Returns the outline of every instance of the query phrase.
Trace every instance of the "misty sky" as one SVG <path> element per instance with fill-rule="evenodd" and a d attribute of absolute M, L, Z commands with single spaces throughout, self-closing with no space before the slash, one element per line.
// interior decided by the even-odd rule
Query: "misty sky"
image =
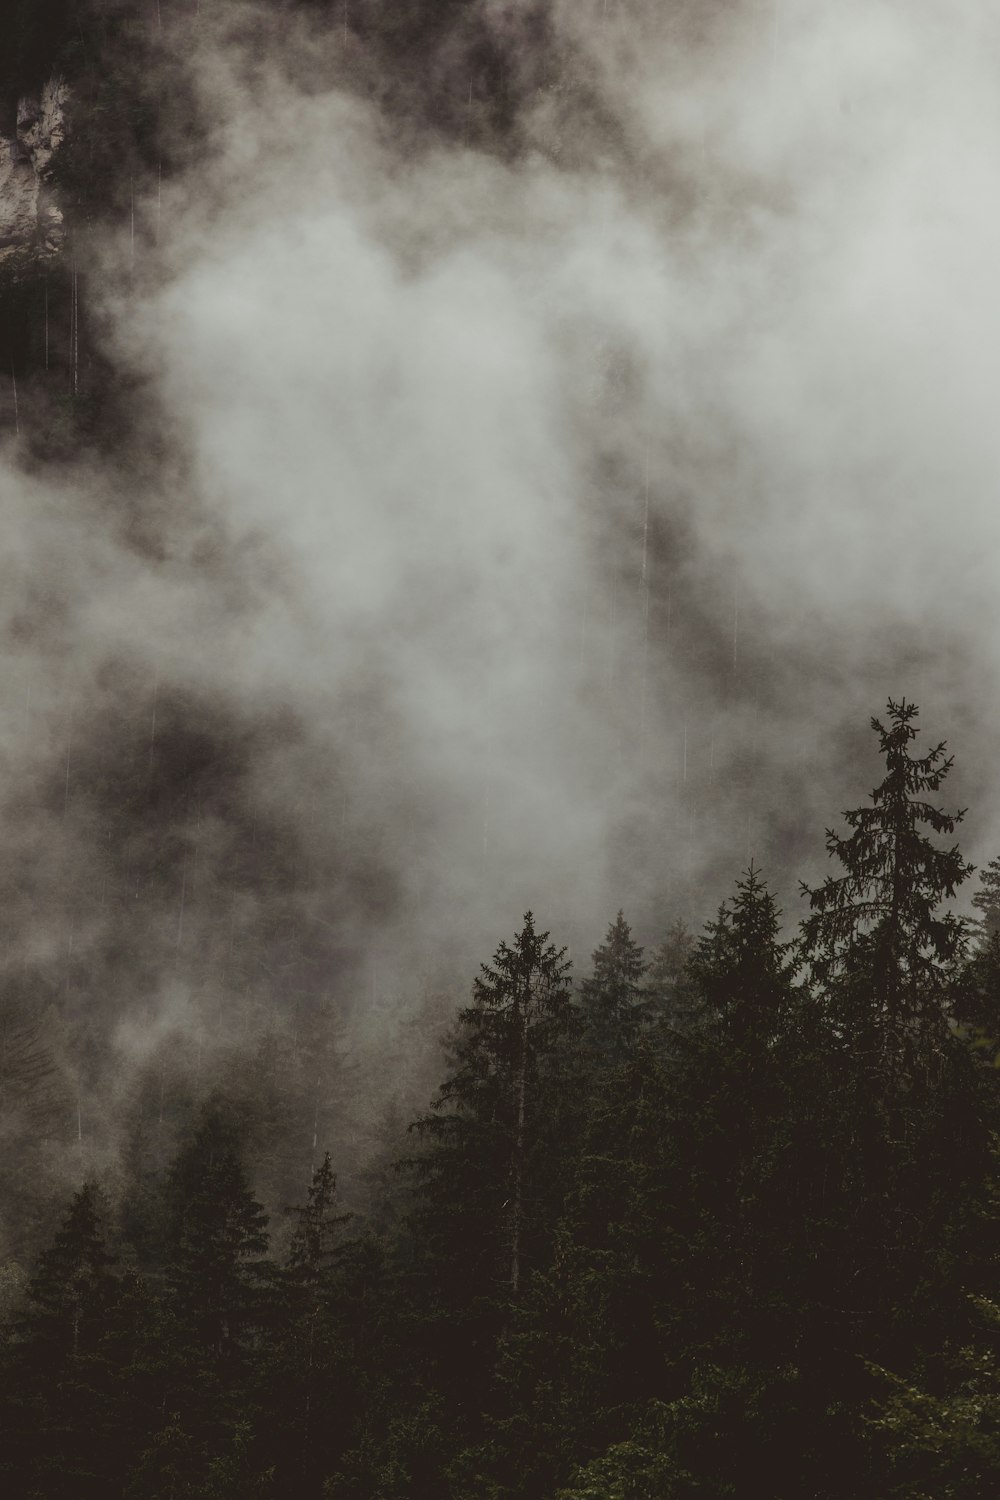
<path fill-rule="evenodd" d="M 309 33 L 269 9 L 210 7 L 170 38 L 194 73 L 209 131 L 197 161 L 139 201 L 139 240 L 115 228 L 91 246 L 87 291 L 104 320 L 106 352 L 142 383 L 150 432 L 145 462 L 80 459 L 71 471 L 24 470 L 11 435 L 0 475 L 5 535 L 2 619 L 8 961 L 59 985 L 114 991 L 122 1047 L 216 1011 L 246 943 L 255 943 L 254 984 L 284 1014 L 303 970 L 324 970 L 358 1026 L 445 972 L 470 974 L 530 906 L 580 960 L 621 905 L 650 943 L 679 915 L 699 925 L 753 854 L 795 916 L 797 879 L 823 869 L 822 830 L 876 778 L 866 723 L 890 695 L 916 697 L 928 735 L 948 738 L 959 759 L 949 803 L 970 802 L 966 848 L 977 859 L 995 854 L 999 425 L 996 416 L 1000 242 L 1000 16 L 969 0 L 634 4 L 566 0 L 553 6 L 544 81 L 524 90 L 504 149 L 480 135 L 473 78 L 468 129 L 433 130 L 366 88 L 353 32 Z M 483 0 L 519 74 L 521 5 Z"/>

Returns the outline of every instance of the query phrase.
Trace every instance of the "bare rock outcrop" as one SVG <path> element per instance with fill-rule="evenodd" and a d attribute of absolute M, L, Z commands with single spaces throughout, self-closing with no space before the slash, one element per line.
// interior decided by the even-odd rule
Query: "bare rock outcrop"
<path fill-rule="evenodd" d="M 48 80 L 38 95 L 23 96 L 18 104 L 15 137 L 0 140 L 0 270 L 22 261 L 46 259 L 58 253 L 64 237 L 63 216 L 51 184 L 51 164 L 53 156 L 64 135 L 68 87 L 60 78 Z"/>

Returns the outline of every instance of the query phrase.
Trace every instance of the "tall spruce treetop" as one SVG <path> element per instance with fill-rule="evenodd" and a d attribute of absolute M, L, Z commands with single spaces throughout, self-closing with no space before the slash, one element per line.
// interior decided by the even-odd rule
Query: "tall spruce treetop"
<path fill-rule="evenodd" d="M 953 764 L 942 742 L 920 757 L 910 753 L 918 710 L 912 703 L 888 701 L 888 724 L 871 719 L 886 765 L 886 777 L 871 793 L 871 805 L 843 814 L 852 832 L 845 838 L 827 829 L 826 848 L 846 869 L 840 877 L 829 876 L 814 890 L 803 884 L 812 911 L 802 924 L 803 945 L 815 978 L 832 992 L 861 1004 L 868 1026 L 883 1034 L 925 1028 L 937 1031 L 945 1024 L 947 992 L 965 944 L 965 924 L 950 912 L 939 913 L 939 907 L 973 871 L 956 844 L 942 850 L 927 835 L 952 835 L 965 812 L 946 813 L 927 800 L 927 794 L 937 792 Z"/>
<path fill-rule="evenodd" d="M 441 1102 L 478 1114 L 482 1084 L 487 1077 L 495 1080 L 507 1100 L 507 1111 L 518 1112 L 517 1095 L 526 1079 L 571 1024 L 572 1006 L 565 948 L 557 949 L 548 941 L 549 933 L 535 931 L 533 913 L 528 911 L 512 946 L 501 940 L 491 965 L 483 964 L 475 980 L 473 1004 L 460 1013 L 456 1056 L 459 1067 L 441 1088 Z"/>
<path fill-rule="evenodd" d="M 501 1240 L 506 1282 L 515 1296 L 519 1286 L 529 1207 L 525 1197 L 557 1108 L 559 1088 L 554 1087 L 567 1040 L 580 1025 L 571 997 L 566 950 L 551 945 L 548 932 L 537 933 L 530 910 L 511 946 L 502 940 L 490 965 L 484 965 L 474 982 L 473 1004 L 460 1012 L 453 1048 L 455 1069 L 440 1089 L 433 1113 L 416 1122 L 418 1131 L 430 1135 L 436 1144 L 428 1185 L 437 1181 L 447 1197 L 460 1190 L 466 1207 L 483 1191 L 503 1197 Z M 491 1216 L 482 1204 L 477 1214 L 482 1228 Z"/>
<path fill-rule="evenodd" d="M 306 1204 L 285 1210 L 297 1219 L 289 1249 L 288 1270 L 291 1280 L 304 1289 L 315 1289 L 336 1258 L 340 1232 L 353 1216 L 335 1212 L 337 1182 L 328 1151 L 320 1166 L 314 1170 Z"/>
<path fill-rule="evenodd" d="M 602 944 L 592 953 L 593 974 L 581 984 L 580 998 L 583 1021 L 590 1040 L 597 1049 L 610 1055 L 620 1055 L 635 1042 L 650 1007 L 643 989 L 643 978 L 648 967 L 643 958 L 643 950 L 633 939 L 630 927 L 620 910 Z"/>
<path fill-rule="evenodd" d="M 794 964 L 790 957 L 793 944 L 779 941 L 781 913 L 759 870 L 751 863 L 743 879 L 736 883 L 736 894 L 720 907 L 715 921 L 708 924 L 689 963 L 691 980 L 708 1016 L 722 1022 L 731 1032 L 745 1039 L 764 1039 L 778 1029 L 789 998 Z"/>

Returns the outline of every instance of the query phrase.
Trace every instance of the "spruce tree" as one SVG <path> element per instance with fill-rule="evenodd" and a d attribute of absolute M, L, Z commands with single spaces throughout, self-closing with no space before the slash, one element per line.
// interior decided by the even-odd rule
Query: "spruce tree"
<path fill-rule="evenodd" d="M 1000 858 L 991 861 L 980 874 L 980 887 L 971 902 L 980 914 L 974 925 L 977 937 L 962 975 L 955 999 L 954 1012 L 980 1061 L 995 1065 L 1000 1059 Z"/>
<path fill-rule="evenodd" d="M 938 1042 L 947 1030 L 950 993 L 965 944 L 965 923 L 940 907 L 973 870 L 956 845 L 940 849 L 928 835 L 952 835 L 964 814 L 944 812 L 926 798 L 939 790 L 954 762 L 941 742 L 921 757 L 910 753 L 918 710 L 912 703 L 888 701 L 887 724 L 871 719 L 887 772 L 871 794 L 871 804 L 843 814 L 851 832 L 846 837 L 827 829 L 827 852 L 844 866 L 844 875 L 828 876 L 818 888 L 802 887 L 812 909 L 802 925 L 803 948 L 817 982 L 825 989 L 831 1013 L 853 1044 L 890 1061 L 932 1039 Z"/>
<path fill-rule="evenodd" d="M 796 980 L 796 945 L 781 936 L 781 910 L 756 866 L 751 865 L 699 940 L 687 970 L 694 1003 L 691 1025 L 677 1037 L 669 1062 L 672 1087 L 670 1136 L 664 1142 L 665 1199 L 671 1204 L 669 1254 L 649 1269 L 651 1282 L 662 1289 L 654 1313 L 673 1367 L 661 1436 L 665 1452 L 709 1494 L 796 1496 L 813 1492 L 804 1452 L 812 1436 L 802 1391 L 814 1357 L 805 1340 L 813 1249 L 812 1201 L 818 1188 L 816 1166 L 817 1128 L 812 1118 L 821 1066 L 812 1052 L 810 991 Z"/>
<path fill-rule="evenodd" d="M 235 1129 L 219 1102 L 208 1105 L 193 1136 L 180 1150 L 170 1170 L 168 1180 L 171 1252 L 165 1276 L 174 1312 L 211 1362 L 239 1356 L 246 1343 L 258 1297 L 264 1255 L 268 1247 L 267 1216 L 249 1188 L 239 1154 Z"/>
<path fill-rule="evenodd" d="M 106 1206 L 97 1185 L 90 1181 L 74 1196 L 67 1214 L 50 1247 L 44 1251 L 29 1284 L 27 1304 L 13 1348 L 3 1406 L 5 1441 L 0 1462 L 13 1492 L 79 1499 L 104 1495 L 114 1472 L 113 1435 L 121 1415 L 115 1410 L 115 1375 L 103 1344 L 112 1323 L 117 1284 L 106 1236 Z"/>
<path fill-rule="evenodd" d="M 736 883 L 736 895 L 719 907 L 715 920 L 708 924 L 689 962 L 688 971 L 705 1022 L 720 1024 L 741 1041 L 765 1040 L 781 1029 L 789 1004 L 794 967 L 792 943 L 779 941 L 781 914 L 758 869 L 751 863 L 744 877 Z"/>
<path fill-rule="evenodd" d="M 75 1194 L 63 1224 L 50 1247 L 43 1254 L 29 1288 L 30 1305 L 29 1326 L 33 1337 L 50 1345 L 52 1352 L 79 1358 L 96 1347 L 107 1308 L 113 1294 L 112 1257 L 107 1245 L 106 1228 L 107 1209 L 96 1183 L 88 1182 Z"/>
<path fill-rule="evenodd" d="M 651 1017 L 670 1033 L 686 1031 L 693 1022 L 697 1011 L 697 1000 L 690 980 L 688 966 L 695 949 L 695 938 L 681 919 L 671 925 L 664 940 L 654 949 L 648 968 L 645 984 Z"/>
<path fill-rule="evenodd" d="M 343 1230 L 352 1216 L 336 1212 L 336 1179 L 328 1152 L 313 1175 L 305 1204 L 288 1210 L 296 1222 L 278 1285 L 279 1301 L 263 1342 L 260 1359 L 262 1404 L 268 1415 L 268 1445 L 273 1457 L 277 1480 L 283 1492 L 320 1497 L 323 1479 L 346 1444 L 350 1426 L 350 1384 L 346 1376 L 352 1357 L 340 1335 L 338 1270 L 344 1254 Z"/>
<path fill-rule="evenodd" d="M 214 1457 L 230 1451 L 251 1407 L 255 1376 L 254 1361 L 261 1329 L 271 1316 L 273 1277 L 265 1260 L 267 1216 L 250 1189 L 241 1160 L 239 1129 L 224 1101 L 215 1097 L 205 1106 L 189 1139 L 182 1145 L 167 1174 L 163 1284 L 164 1315 L 160 1331 L 159 1411 L 162 1427 L 151 1435 L 135 1476 L 150 1494 L 170 1493 L 170 1481 L 164 1477 L 174 1463 L 196 1475 L 206 1476 Z"/>
<path fill-rule="evenodd" d="M 452 1159 L 484 1177 L 475 1196 L 482 1202 L 482 1187 L 492 1178 L 488 1192 L 504 1196 L 496 1211 L 486 1214 L 498 1231 L 489 1281 L 507 1281 L 510 1296 L 517 1297 L 524 1267 L 524 1256 L 538 1206 L 533 1179 L 545 1164 L 539 1158 L 543 1140 L 551 1143 L 551 1114 L 559 1106 L 557 1083 L 562 1050 L 579 1025 L 571 998 L 565 947 L 557 951 L 546 932 L 537 934 L 530 910 L 512 946 L 501 941 L 491 966 L 483 964 L 474 984 L 474 1003 L 460 1013 L 454 1048 L 455 1070 L 441 1087 L 433 1114 L 418 1122 L 418 1130 L 437 1140 L 434 1174 L 442 1181 Z"/>
<path fill-rule="evenodd" d="M 412 1352 L 406 1364 L 415 1375 L 411 1403 L 423 1413 L 418 1431 L 408 1431 L 405 1442 L 407 1472 L 444 1494 L 443 1457 L 482 1434 L 484 1417 L 496 1400 L 494 1372 L 498 1347 L 528 1275 L 546 1260 L 565 1189 L 566 1116 L 580 1020 L 572 1001 L 565 949 L 556 949 L 528 911 L 513 944 L 503 942 L 475 980 L 472 1004 L 460 1012 L 452 1043 L 452 1069 L 429 1113 L 414 1124 L 421 1150 L 409 1164 L 414 1196 L 403 1252 L 404 1293 L 421 1309 L 411 1326 Z M 441 1401 L 450 1416 L 441 1430 L 437 1425 Z"/>
<path fill-rule="evenodd" d="M 643 979 L 648 967 L 644 961 L 642 948 L 634 941 L 630 927 L 620 909 L 616 919 L 610 926 L 604 941 L 592 954 L 593 973 L 581 983 L 580 1004 L 585 1040 L 598 1055 L 607 1060 L 619 1057 L 633 1046 L 648 1016 L 649 1004 L 643 989 Z"/>
<path fill-rule="evenodd" d="M 351 1215 L 334 1212 L 338 1180 L 333 1171 L 329 1151 L 314 1173 L 308 1191 L 306 1204 L 287 1210 L 296 1220 L 288 1255 L 288 1276 L 296 1287 L 307 1293 L 313 1292 L 319 1285 L 335 1259 L 342 1228 L 350 1221 Z"/>

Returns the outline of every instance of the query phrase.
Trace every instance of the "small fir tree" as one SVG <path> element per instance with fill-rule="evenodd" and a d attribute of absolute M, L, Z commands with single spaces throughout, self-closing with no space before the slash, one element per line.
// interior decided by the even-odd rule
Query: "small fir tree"
<path fill-rule="evenodd" d="M 794 943 L 779 941 L 781 911 L 757 868 L 751 863 L 743 879 L 737 882 L 735 896 L 720 906 L 715 920 L 707 926 L 688 965 L 689 975 L 706 1020 L 720 1022 L 740 1039 L 765 1038 L 780 1030 L 788 1006 L 795 964 L 792 955 Z"/>
<path fill-rule="evenodd" d="M 604 941 L 592 954 L 593 972 L 580 987 L 580 1005 L 587 1042 L 606 1059 L 620 1056 L 634 1045 L 648 1016 L 650 1006 L 643 989 L 643 978 L 647 970 L 642 948 L 634 941 L 630 927 L 620 909 L 616 919 L 610 926 Z"/>
<path fill-rule="evenodd" d="M 694 936 L 682 920 L 677 920 L 670 927 L 665 938 L 653 952 L 648 968 L 645 985 L 652 1017 L 670 1032 L 684 1032 L 691 1026 L 697 1013 L 697 998 L 687 969 L 696 945 Z"/>

